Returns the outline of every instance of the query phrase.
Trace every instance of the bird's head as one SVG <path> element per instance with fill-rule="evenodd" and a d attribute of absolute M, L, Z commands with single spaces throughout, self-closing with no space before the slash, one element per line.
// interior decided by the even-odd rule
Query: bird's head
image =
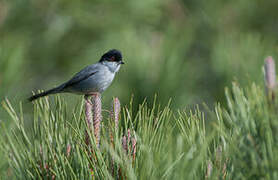
<path fill-rule="evenodd" d="M 110 62 L 115 62 L 119 64 L 124 64 L 124 62 L 122 60 L 122 55 L 120 51 L 115 49 L 111 49 L 113 50 L 110 50 L 104 54 L 102 56 L 99 62 L 107 61 Z"/>
<path fill-rule="evenodd" d="M 122 55 L 120 51 L 115 49 L 111 49 L 113 50 L 110 50 L 104 54 L 102 56 L 100 60 L 98 61 L 101 63 L 107 66 L 108 66 L 111 71 L 116 72 L 119 70 L 120 66 L 121 65 L 125 63 L 122 60 Z"/>

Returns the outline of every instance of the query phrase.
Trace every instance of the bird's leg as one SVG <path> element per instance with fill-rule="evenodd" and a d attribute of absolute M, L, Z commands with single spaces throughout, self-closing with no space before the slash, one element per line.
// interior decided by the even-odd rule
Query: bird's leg
<path fill-rule="evenodd" d="M 90 103 L 91 106 L 93 106 L 91 99 L 91 96 L 93 95 L 87 94 L 83 96 L 85 97 L 84 98 L 86 102 L 84 103 Z"/>
<path fill-rule="evenodd" d="M 91 92 L 88 94 L 84 96 L 90 96 L 95 97 L 96 96 L 100 96 L 100 93 L 98 92 Z"/>

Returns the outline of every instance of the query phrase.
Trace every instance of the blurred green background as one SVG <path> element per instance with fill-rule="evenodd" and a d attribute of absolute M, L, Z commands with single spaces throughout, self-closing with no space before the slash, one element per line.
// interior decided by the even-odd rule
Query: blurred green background
<path fill-rule="evenodd" d="M 264 58 L 269 55 L 277 57 L 278 49 L 277 45 L 278 29 L 278 0 L 272 0 L 265 1 L 259 0 L 246 1 L 240 0 L 227 1 L 219 0 L 201 1 L 189 0 L 149 0 L 131 1 L 117 0 L 113 1 L 103 0 L 78 1 L 73 0 L 1 0 L 0 5 L 0 100 L 7 96 L 13 103 L 24 100 L 34 91 L 51 88 L 67 80 L 82 68 L 99 60 L 100 56 L 108 50 L 114 48 L 121 50 L 126 63 L 122 68 L 111 87 L 103 95 L 105 109 L 109 108 L 108 104 L 112 96 L 118 96 L 123 104 L 128 103 L 133 94 L 135 103 L 142 102 L 145 97 L 150 98 L 157 93 L 160 102 L 165 103 L 172 97 L 172 106 L 182 108 L 188 105 L 205 102 L 211 104 L 216 101 L 223 102 L 224 94 L 223 87 L 228 86 L 235 77 L 242 84 L 252 81 L 262 82 L 262 67 Z M 78 96 L 63 95 L 74 103 Z"/>

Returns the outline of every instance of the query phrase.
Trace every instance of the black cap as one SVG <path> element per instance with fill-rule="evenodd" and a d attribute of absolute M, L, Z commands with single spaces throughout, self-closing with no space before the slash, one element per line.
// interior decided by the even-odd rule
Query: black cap
<path fill-rule="evenodd" d="M 122 62 L 122 55 L 120 51 L 115 49 L 111 49 L 113 50 L 110 50 L 103 55 L 102 56 L 100 60 L 99 61 L 99 62 L 106 61 Z"/>

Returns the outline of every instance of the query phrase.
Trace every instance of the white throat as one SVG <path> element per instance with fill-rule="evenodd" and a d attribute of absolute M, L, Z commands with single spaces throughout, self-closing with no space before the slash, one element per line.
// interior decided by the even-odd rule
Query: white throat
<path fill-rule="evenodd" d="M 108 67 L 109 70 L 113 73 L 115 73 L 119 71 L 121 64 L 120 64 L 117 62 L 115 62 L 103 61 L 102 64 Z"/>

